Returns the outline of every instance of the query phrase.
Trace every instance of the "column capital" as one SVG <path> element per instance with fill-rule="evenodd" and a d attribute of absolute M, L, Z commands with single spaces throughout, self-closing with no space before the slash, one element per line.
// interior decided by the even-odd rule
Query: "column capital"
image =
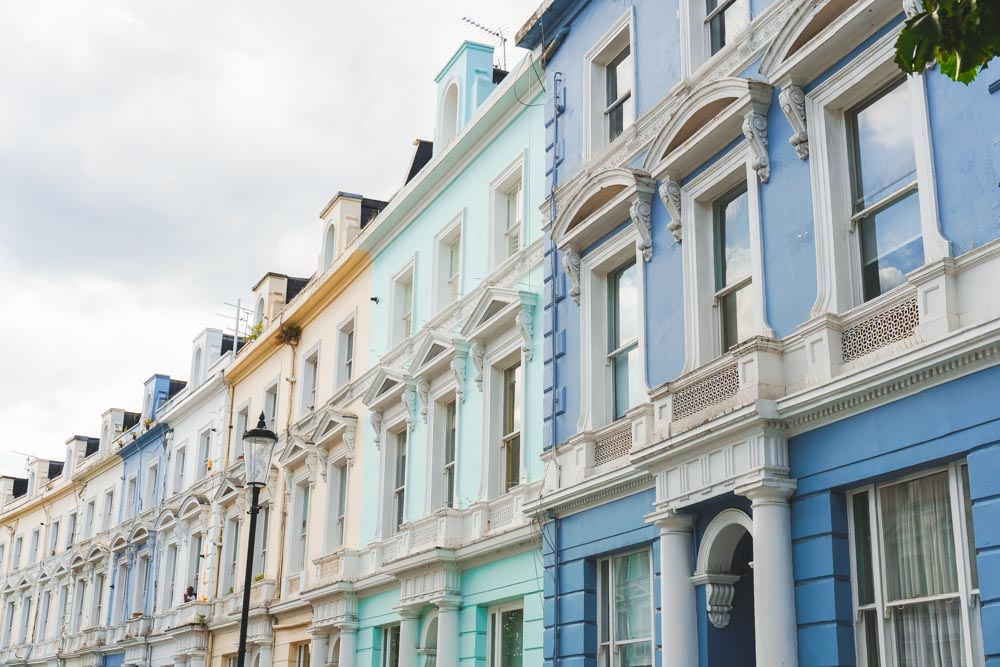
<path fill-rule="evenodd" d="M 334 625 L 339 630 L 341 634 L 356 634 L 359 628 L 359 623 L 355 620 L 346 620 Z"/>
<path fill-rule="evenodd" d="M 434 603 L 439 610 L 444 611 L 459 611 L 462 607 L 462 598 L 458 596 L 449 595 L 434 601 Z"/>
<path fill-rule="evenodd" d="M 672 509 L 659 509 L 644 516 L 645 522 L 654 524 L 660 531 L 661 535 L 676 533 L 684 533 L 691 534 L 693 531 L 693 515 L 684 513 L 679 513 Z"/>
<path fill-rule="evenodd" d="M 418 620 L 422 614 L 422 605 L 411 604 L 409 605 L 401 605 L 395 609 L 395 610 L 403 620 Z"/>
<path fill-rule="evenodd" d="M 750 499 L 753 507 L 765 505 L 787 505 L 789 500 L 795 492 L 797 487 L 797 481 L 793 479 L 769 476 L 740 486 L 735 489 L 736 493 Z"/>

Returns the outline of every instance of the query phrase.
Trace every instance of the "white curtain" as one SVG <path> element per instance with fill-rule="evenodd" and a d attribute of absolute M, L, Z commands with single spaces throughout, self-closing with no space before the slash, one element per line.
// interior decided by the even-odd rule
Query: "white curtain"
<path fill-rule="evenodd" d="M 882 488 L 881 492 L 887 604 L 891 609 L 895 639 L 897 663 L 900 667 L 956 667 L 964 665 L 962 642 L 962 628 L 948 474 L 943 472 L 937 474 Z M 893 601 L 910 600 L 954 593 L 957 597 L 894 606 Z"/>

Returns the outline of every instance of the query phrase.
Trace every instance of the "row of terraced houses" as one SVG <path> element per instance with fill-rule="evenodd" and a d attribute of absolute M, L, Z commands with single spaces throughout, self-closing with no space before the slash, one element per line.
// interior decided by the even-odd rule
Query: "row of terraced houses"
<path fill-rule="evenodd" d="M 206 329 L 195 338 L 186 382 L 155 373 L 143 384 L 139 411 L 109 409 L 100 419 L 98 436 L 71 436 L 62 461 L 31 459 L 25 477 L 0 477 L 0 664 L 62 667 L 235 666 L 249 534 L 241 436 L 261 412 L 278 439 L 254 539 L 248 664 L 305 667 L 622 667 L 809 666 L 983 667 L 1000 665 L 1000 143 L 1000 76 L 988 69 L 967 87 L 932 70 L 907 78 L 893 64 L 894 45 L 913 0 L 546 0 L 516 35 L 528 55 L 508 72 L 495 67 L 492 47 L 464 42 L 438 75 L 434 140 L 416 142 L 401 188 L 387 200 L 339 191 L 319 214 L 317 271 L 306 279 L 268 271 L 254 287 L 251 336 Z"/>

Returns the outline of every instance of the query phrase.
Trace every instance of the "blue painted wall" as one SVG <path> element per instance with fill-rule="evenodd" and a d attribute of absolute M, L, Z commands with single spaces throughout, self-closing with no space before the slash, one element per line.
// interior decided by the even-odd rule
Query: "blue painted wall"
<path fill-rule="evenodd" d="M 658 651 L 660 646 L 659 547 L 659 529 L 643 520 L 643 516 L 653 510 L 654 489 L 650 489 L 561 519 L 550 521 L 544 525 L 543 554 L 545 566 L 544 589 L 545 645 L 544 654 L 545 664 L 551 666 L 557 659 L 560 667 L 590 666 L 596 664 L 597 641 L 597 559 L 618 552 L 627 552 L 647 546 L 652 547 L 654 626 L 654 649 Z M 558 607 L 558 624 L 554 623 Z"/>
<path fill-rule="evenodd" d="M 798 479 L 798 489 L 792 504 L 792 533 L 801 667 L 854 664 L 854 648 L 846 492 L 875 481 L 899 478 L 907 473 L 966 458 L 969 463 L 975 542 L 980 575 L 983 633 L 991 665 L 1000 664 L 1000 530 L 1000 432 L 1000 403 L 996 399 L 1000 368 L 992 368 L 952 381 L 792 438 L 789 443 L 792 476 Z"/>

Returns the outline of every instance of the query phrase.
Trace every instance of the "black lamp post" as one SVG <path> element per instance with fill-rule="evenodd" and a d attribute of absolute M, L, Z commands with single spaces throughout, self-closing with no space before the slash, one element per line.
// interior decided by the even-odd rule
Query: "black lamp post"
<path fill-rule="evenodd" d="M 273 449 L 277 439 L 276 434 L 267 428 L 264 413 L 261 412 L 257 426 L 243 434 L 245 484 L 251 487 L 250 521 L 248 543 L 238 655 L 238 667 L 245 667 L 249 609 L 250 605 L 250 593 L 253 575 L 253 565 L 257 516 L 259 511 L 260 489 L 266 485 Z"/>

